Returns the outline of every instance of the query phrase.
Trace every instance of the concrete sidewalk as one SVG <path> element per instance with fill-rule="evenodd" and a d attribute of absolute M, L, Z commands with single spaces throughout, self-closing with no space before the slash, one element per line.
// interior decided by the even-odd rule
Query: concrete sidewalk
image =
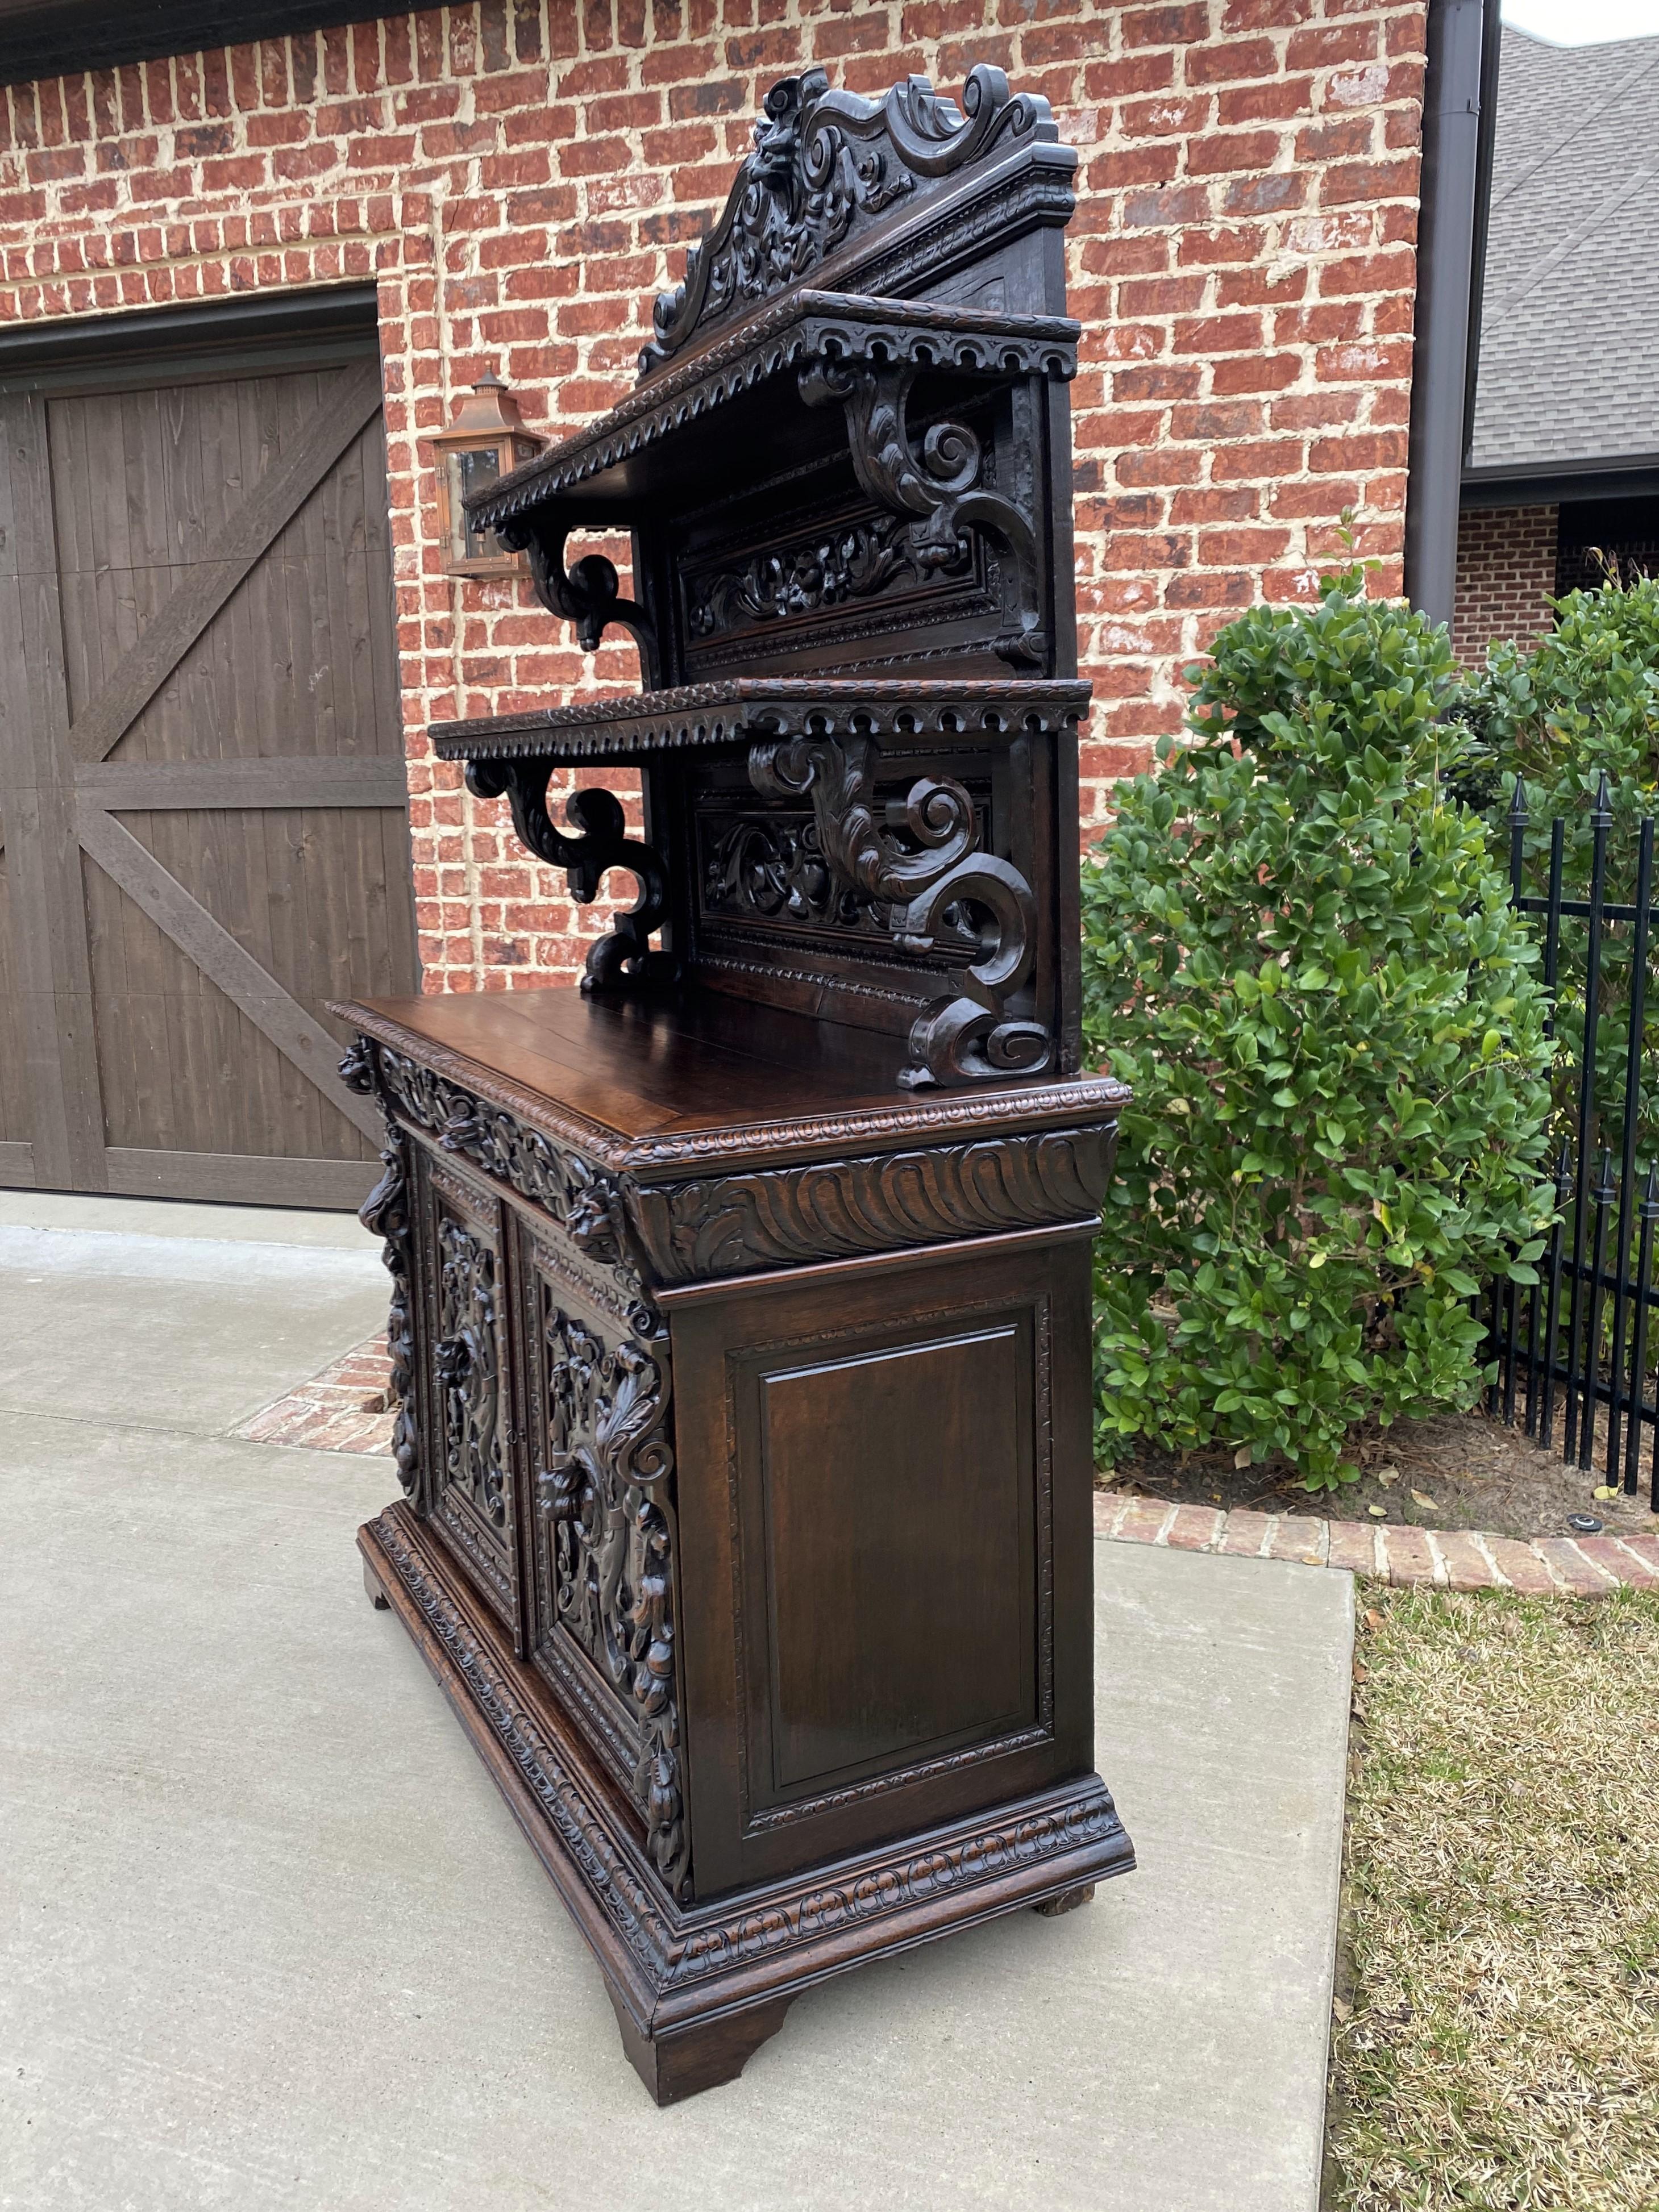
<path fill-rule="evenodd" d="M 227 1433 L 258 1406 L 369 1333 L 386 1293 L 376 1255 L 351 1224 L 125 1202 L 118 1221 L 85 1202 L 9 1198 L 0 1207 L 0 2205 L 29 2212 L 318 2208 L 318 2212 L 499 2212 L 640 2197 L 686 2212 L 949 2206 L 1118 2212 L 1313 2212 L 1317 2198 L 1352 1641 L 1351 1581 L 1318 1570 L 1097 1543 L 1099 1759 L 1140 1854 L 1140 1869 L 1057 1922 L 1023 1913 L 810 1994 L 732 2086 L 659 2112 L 624 2061 L 597 1971 L 406 1637 L 363 1599 L 352 1532 L 393 1487 L 384 1464 L 251 1443 Z"/>

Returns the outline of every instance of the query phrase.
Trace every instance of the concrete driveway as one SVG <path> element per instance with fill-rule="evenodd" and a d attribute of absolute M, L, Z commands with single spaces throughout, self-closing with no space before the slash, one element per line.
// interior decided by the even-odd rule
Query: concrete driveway
<path fill-rule="evenodd" d="M 1272 1563 L 1097 1544 L 1099 1759 L 1139 1850 L 1139 1869 L 1059 1921 L 1023 1913 L 809 1994 L 735 2084 L 659 2112 L 624 2062 L 598 1972 L 406 1637 L 363 1598 L 352 1532 L 396 1488 L 385 1462 L 253 1444 L 229 1433 L 262 1405 L 369 1334 L 384 1308 L 386 1278 L 356 1224 L 334 1218 L 0 1194 L 0 2205 L 23 2212 L 462 2212 L 641 2202 L 693 2212 L 962 2207 L 1102 2212 L 1314 2212 L 1317 2200 L 1352 1648 L 1352 1584 L 1346 1576 Z"/>

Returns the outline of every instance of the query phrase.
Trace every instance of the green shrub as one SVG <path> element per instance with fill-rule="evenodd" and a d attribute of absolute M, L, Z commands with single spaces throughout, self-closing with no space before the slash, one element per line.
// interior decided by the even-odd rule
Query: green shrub
<path fill-rule="evenodd" d="M 1613 580 L 1595 590 L 1573 592 L 1553 603 L 1556 625 L 1529 649 L 1505 641 L 1491 647 L 1484 666 L 1472 674 L 1457 708 L 1475 738 L 1471 757 L 1483 773 L 1481 794 L 1504 806 L 1516 774 L 1524 776 L 1533 821 L 1532 851 L 1547 852 L 1547 821 L 1557 813 L 1581 823 L 1603 770 L 1608 776 L 1621 842 L 1628 846 L 1636 821 L 1654 809 L 1659 789 L 1659 584 L 1643 578 L 1627 587 Z"/>
<path fill-rule="evenodd" d="M 1096 1056 L 1134 1086 L 1097 1259 L 1097 1439 L 1109 1463 L 1138 1435 L 1175 1450 L 1222 1442 L 1255 1461 L 1281 1451 L 1316 1490 L 1352 1474 L 1342 1451 L 1350 1426 L 1474 1401 L 1482 1330 L 1469 1302 L 1494 1270 L 1529 1279 L 1553 1206 L 1540 1175 L 1551 1051 L 1532 941 L 1510 910 L 1479 817 L 1447 795 L 1442 779 L 1468 734 L 1438 720 L 1455 687 L 1446 636 L 1400 606 L 1367 601 L 1358 572 L 1325 582 L 1316 605 L 1252 611 L 1221 634 L 1194 697 L 1192 744 L 1164 744 L 1157 772 L 1118 787 L 1116 819 L 1085 872 L 1085 1026 Z"/>
<path fill-rule="evenodd" d="M 1638 822 L 1659 809 L 1659 585 L 1644 578 L 1626 586 L 1615 580 L 1554 601 L 1556 626 L 1529 648 L 1498 643 L 1469 679 L 1457 709 L 1472 731 L 1471 794 L 1486 807 L 1494 853 L 1508 866 L 1507 809 L 1516 775 L 1522 777 L 1529 817 L 1522 847 L 1525 887 L 1534 894 L 1547 888 L 1553 818 L 1565 819 L 1563 882 L 1568 898 L 1584 896 L 1590 880 L 1594 836 L 1589 801 L 1605 775 L 1612 823 L 1607 847 L 1607 896 L 1615 902 L 1633 898 Z M 1603 939 L 1595 1060 L 1595 1102 L 1603 1126 L 1617 1133 L 1626 1085 L 1626 1024 L 1632 979 L 1629 927 L 1615 924 Z M 1567 1045 L 1556 1070 L 1554 1141 L 1571 1136 L 1575 1129 L 1577 1070 L 1583 1037 L 1586 925 L 1568 916 L 1560 925 L 1559 1030 Z M 1650 976 L 1638 1129 L 1644 1158 L 1659 1145 L 1659 1005 Z"/>

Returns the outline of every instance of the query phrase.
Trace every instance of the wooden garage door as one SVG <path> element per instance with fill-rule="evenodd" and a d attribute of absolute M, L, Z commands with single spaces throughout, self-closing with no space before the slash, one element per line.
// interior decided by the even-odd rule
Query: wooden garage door
<path fill-rule="evenodd" d="M 355 1206 L 372 1182 L 376 1117 L 337 1077 L 342 1034 L 323 1009 L 330 997 L 410 990 L 416 970 L 378 358 L 368 355 L 320 366 L 261 368 L 106 390 L 0 387 L 0 1183 L 290 1204 Z"/>

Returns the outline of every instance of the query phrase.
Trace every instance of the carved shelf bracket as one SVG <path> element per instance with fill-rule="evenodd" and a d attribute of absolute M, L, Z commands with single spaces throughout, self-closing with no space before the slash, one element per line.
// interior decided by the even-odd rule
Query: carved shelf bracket
<path fill-rule="evenodd" d="M 799 393 L 808 406 L 843 406 L 853 465 L 862 490 L 880 507 L 907 520 L 906 549 L 921 574 L 962 569 L 971 559 L 970 528 L 979 527 L 1006 548 L 1014 562 L 1018 582 L 1019 625 L 996 638 L 995 650 L 1015 665 L 1042 665 L 1048 642 L 1042 629 L 1036 533 L 1032 520 L 1011 499 L 981 485 L 983 459 L 980 441 L 966 425 L 944 420 L 927 430 L 920 453 L 914 447 L 907 419 L 908 397 L 922 365 L 906 361 L 871 363 L 825 360 L 811 363 L 799 374 Z"/>
<path fill-rule="evenodd" d="M 526 553 L 536 596 L 549 611 L 574 625 L 579 643 L 586 653 L 597 651 L 605 629 L 614 623 L 627 627 L 638 642 L 647 689 L 657 684 L 657 640 L 653 625 L 636 602 L 619 596 L 619 575 L 613 563 L 603 555 L 588 554 L 567 570 L 564 557 L 569 529 L 541 530 L 533 520 L 514 520 L 502 525 L 498 534 L 510 550 Z"/>
<path fill-rule="evenodd" d="M 1035 958 L 1035 908 L 1030 885 L 1011 863 L 979 849 L 979 823 L 970 793 L 953 779 L 920 778 L 902 802 L 878 805 L 873 792 L 878 748 L 871 738 L 812 736 L 763 742 L 750 748 L 750 782 L 762 796 L 810 796 L 823 854 L 831 872 L 859 897 L 892 907 L 893 941 L 912 953 L 931 953 L 948 909 L 973 922 L 980 953 L 962 973 L 963 991 L 940 997 L 922 1011 L 909 1032 L 910 1060 L 897 1079 L 907 1088 L 984 1081 L 1039 1072 L 1048 1062 L 1053 1042 L 1041 1023 L 1006 1017 L 1006 1001 L 1030 977 Z"/>
<path fill-rule="evenodd" d="M 580 904 L 592 902 L 607 872 L 617 867 L 634 874 L 640 890 L 636 904 L 617 916 L 611 930 L 590 947 L 582 982 L 583 992 L 672 984 L 678 976 L 678 963 L 668 951 L 651 947 L 649 939 L 663 924 L 668 904 L 668 878 L 663 860 L 649 846 L 627 838 L 623 807 L 612 793 L 591 789 L 574 792 L 565 801 L 564 816 L 579 835 L 570 837 L 555 825 L 547 807 L 547 788 L 553 766 L 547 760 L 480 760 L 467 763 L 465 787 L 478 799 L 508 799 L 518 837 L 534 855 L 566 873 L 572 897 Z"/>

